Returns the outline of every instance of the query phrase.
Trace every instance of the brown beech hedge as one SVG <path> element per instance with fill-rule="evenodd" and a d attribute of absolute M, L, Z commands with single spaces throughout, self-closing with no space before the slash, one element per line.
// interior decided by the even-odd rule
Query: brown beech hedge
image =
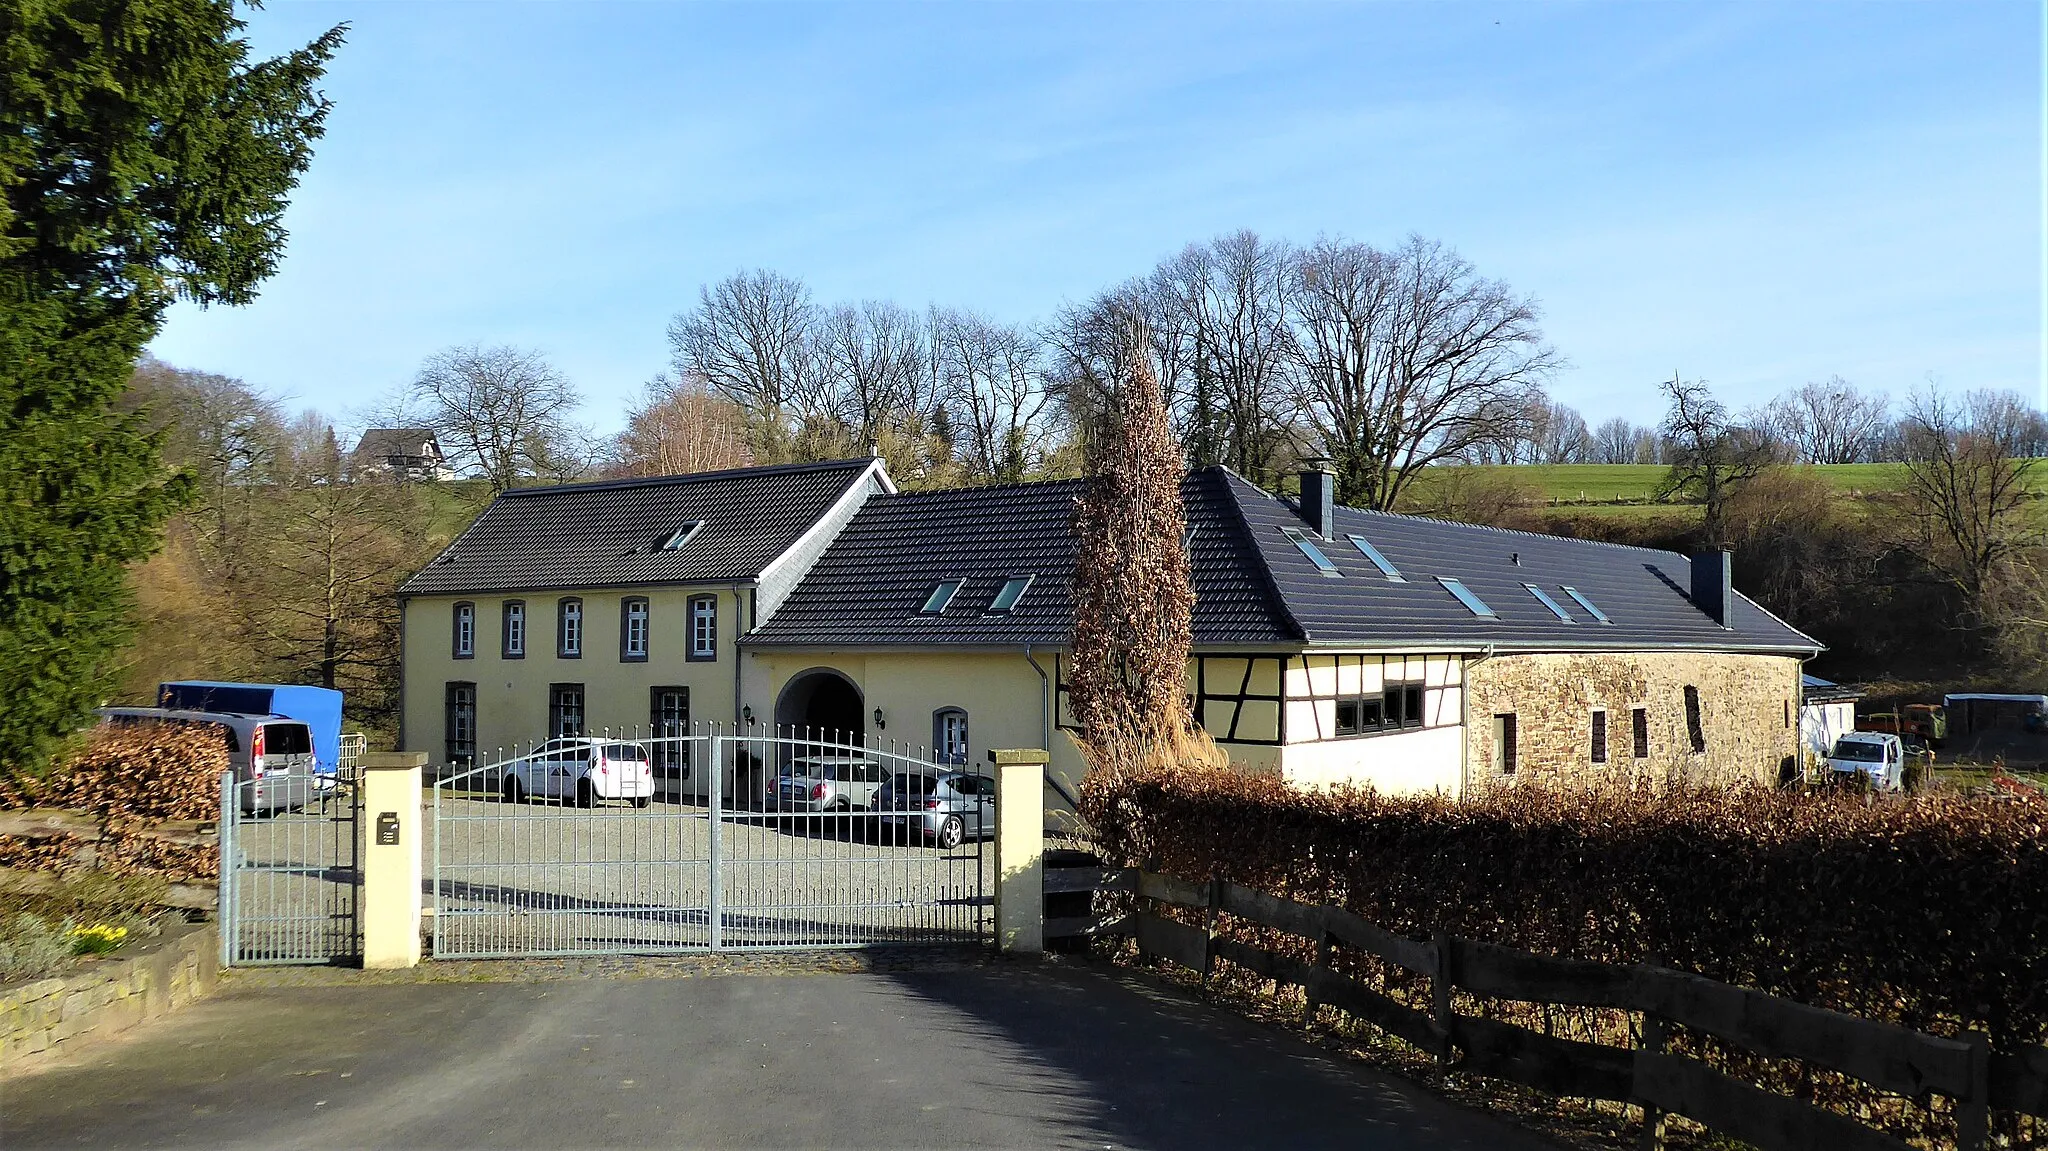
<path fill-rule="evenodd" d="M 1811 795 L 1762 789 L 1556 791 L 1510 787 L 1464 802 L 1348 791 L 1303 793 L 1275 780 L 1207 772 L 1091 782 L 1083 803 L 1107 859 L 1195 879 L 1223 878 L 1304 902 L 1337 904 L 1397 932 L 1424 939 L 1439 931 L 1553 955 L 1618 962 L 1658 959 L 1720 980 L 1938 1034 L 1982 1027 L 2001 1049 L 2048 1039 L 2048 803 L 2017 797 Z"/>

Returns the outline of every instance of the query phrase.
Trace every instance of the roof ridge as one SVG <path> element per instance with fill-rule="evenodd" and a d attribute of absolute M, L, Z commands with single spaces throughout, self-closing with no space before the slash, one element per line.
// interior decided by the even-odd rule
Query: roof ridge
<path fill-rule="evenodd" d="M 1084 477 L 1068 477 L 1063 478 L 962 485 L 939 488 L 914 490 L 900 490 L 887 498 L 894 499 L 979 494 L 992 492 L 1033 488 L 1053 488 L 1086 484 Z"/>
<path fill-rule="evenodd" d="M 767 475 L 820 471 L 864 469 L 876 462 L 875 456 L 838 460 L 777 464 L 648 477 L 627 477 L 614 479 L 512 488 L 499 493 L 498 498 L 529 498 L 542 495 L 591 492 L 642 487 L 682 486 L 690 483 Z"/>

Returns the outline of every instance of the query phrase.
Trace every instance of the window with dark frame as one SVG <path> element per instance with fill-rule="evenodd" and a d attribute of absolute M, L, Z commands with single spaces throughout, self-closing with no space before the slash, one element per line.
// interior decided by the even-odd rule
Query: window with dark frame
<path fill-rule="evenodd" d="M 1647 721 L 1647 709 L 1643 707 L 1633 707 L 1631 713 L 1633 748 L 1633 758 L 1644 759 L 1649 757 L 1649 733 Z"/>
<path fill-rule="evenodd" d="M 476 685 L 472 682 L 448 682 L 445 686 L 444 703 L 445 707 L 444 726 L 446 762 L 453 768 L 466 769 L 473 767 L 476 747 Z"/>
<path fill-rule="evenodd" d="M 469 659 L 474 657 L 476 620 L 475 605 L 471 602 L 459 602 L 454 605 L 452 619 L 453 626 L 452 645 L 453 659 Z"/>
<path fill-rule="evenodd" d="M 525 653 L 526 631 L 526 604 L 519 600 L 510 600 L 503 603 L 501 611 L 501 657 L 509 659 L 522 659 Z"/>
<path fill-rule="evenodd" d="M 1687 726 L 1692 752 L 1696 754 L 1704 753 L 1708 747 L 1703 727 L 1700 698 L 1697 686 L 1685 685 L 1684 694 Z"/>
<path fill-rule="evenodd" d="M 561 658 L 580 658 L 583 634 L 583 604 L 581 598 L 567 597 L 558 601 L 557 624 L 557 655 Z"/>
<path fill-rule="evenodd" d="M 650 689 L 650 725 L 654 740 L 650 748 L 652 769 L 657 778 L 677 780 L 689 778 L 690 770 L 689 746 L 686 740 L 689 722 L 689 689 L 685 686 L 655 686 Z"/>
<path fill-rule="evenodd" d="M 1591 713 L 1590 726 L 1590 759 L 1593 764 L 1604 764 L 1608 762 L 1608 713 L 1602 709 L 1596 709 Z"/>
<path fill-rule="evenodd" d="M 709 594 L 690 597 L 687 605 L 689 644 L 686 659 L 692 662 L 716 661 L 717 656 L 717 597 Z"/>
<path fill-rule="evenodd" d="M 570 738 L 582 736 L 585 732 L 585 687 L 580 683 L 558 683 L 550 685 L 548 730 L 551 738 Z"/>
<path fill-rule="evenodd" d="M 1494 765 L 1499 774 L 1512 775 L 1516 772 L 1517 752 L 1517 721 L 1515 713 L 1500 713 L 1493 716 L 1494 752 Z"/>
<path fill-rule="evenodd" d="M 969 750 L 969 731 L 968 712 L 955 706 L 937 709 L 933 715 L 933 738 L 932 745 L 935 763 L 964 764 L 968 762 Z"/>
<path fill-rule="evenodd" d="M 629 597 L 621 600 L 620 645 L 620 658 L 622 662 L 643 662 L 648 659 L 649 649 L 650 615 L 649 600 L 641 597 Z"/>

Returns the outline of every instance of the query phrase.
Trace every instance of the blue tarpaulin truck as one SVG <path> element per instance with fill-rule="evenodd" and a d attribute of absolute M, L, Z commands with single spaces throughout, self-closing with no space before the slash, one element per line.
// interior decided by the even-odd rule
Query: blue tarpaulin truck
<path fill-rule="evenodd" d="M 158 703 L 159 707 L 256 715 L 276 715 L 303 721 L 311 729 L 316 773 L 333 777 L 339 769 L 343 692 L 313 686 L 253 684 L 207 681 L 180 681 L 159 684 Z"/>

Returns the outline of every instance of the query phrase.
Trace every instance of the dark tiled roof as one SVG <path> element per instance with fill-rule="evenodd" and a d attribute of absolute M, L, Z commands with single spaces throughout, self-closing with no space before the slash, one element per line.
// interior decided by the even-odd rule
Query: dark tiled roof
<path fill-rule="evenodd" d="M 1334 646 L 1624 650 L 1681 647 L 1810 651 L 1821 646 L 1738 595 L 1733 606 L 1733 628 L 1721 628 L 1689 599 L 1690 561 L 1675 553 L 1344 508 L 1337 509 L 1337 540 L 1321 542 L 1341 577 L 1323 576 L 1281 531 L 1307 527 L 1293 506 L 1219 467 L 1192 472 L 1182 488 L 1195 534 L 1195 642 L 1202 646 L 1310 643 Z M 781 608 L 744 642 L 773 646 L 1060 645 L 1072 634 L 1067 585 L 1072 573 L 1071 511 L 1078 481 L 896 495 L 871 499 Z M 985 610 L 1007 577 L 1028 573 L 1039 577 L 1014 615 L 988 616 Z M 1498 614 L 1496 619 L 1477 618 L 1435 580 L 1437 576 L 1457 577 Z M 967 581 L 943 616 L 923 616 L 918 610 L 938 581 L 956 578 Z M 1404 574 L 1406 583 L 1389 582 L 1343 534 L 1367 537 Z M 1539 585 L 1579 622 L 1563 623 L 1523 586 Z M 1576 587 L 1613 621 L 1599 624 L 1561 589 Z"/>
<path fill-rule="evenodd" d="M 1319 545 L 1340 570 L 1341 578 L 1323 576 L 1282 531 L 1306 526 L 1293 505 L 1232 474 L 1228 486 L 1289 610 L 1311 644 L 1382 646 L 1408 644 L 1496 645 L 1520 649 L 1624 649 L 1681 647 L 1810 651 L 1821 646 L 1738 594 L 1733 600 L 1730 629 L 1719 626 L 1689 598 L 1690 560 L 1678 553 L 1339 507 L 1335 532 Z M 1436 580 L 1438 576 L 1458 579 L 1498 615 L 1497 620 L 1475 616 Z M 1391 583 L 1345 536 L 1349 532 L 1367 538 L 1407 580 Z M 1523 585 L 1539 587 L 1579 622 L 1564 624 Z M 1562 590 L 1567 585 L 1580 591 L 1612 621 L 1600 624 Z"/>
<path fill-rule="evenodd" d="M 845 646 L 1066 644 L 1071 635 L 1070 583 L 1075 552 L 1070 526 L 1079 480 L 875 496 L 852 520 L 775 615 L 744 642 L 759 645 Z M 1265 572 L 1241 530 L 1220 470 L 1191 473 L 1182 488 L 1194 528 L 1195 642 L 1206 645 L 1284 643 L 1296 640 L 1267 586 Z M 1037 577 L 1012 614 L 989 616 L 986 610 L 1008 578 L 1029 574 Z M 920 609 L 936 584 L 949 578 L 966 581 L 943 614 L 922 615 Z"/>
<path fill-rule="evenodd" d="M 433 445 L 438 453 L 437 433 L 432 428 L 373 428 L 365 431 L 353 453 L 362 456 L 419 456 L 428 445 Z"/>
<path fill-rule="evenodd" d="M 865 459 L 513 490 L 502 494 L 447 550 L 399 589 L 402 595 L 447 594 L 749 580 L 785 551 L 852 487 L 875 461 Z M 658 544 L 680 526 L 699 519 L 704 526 L 676 551 L 662 551 Z"/>

